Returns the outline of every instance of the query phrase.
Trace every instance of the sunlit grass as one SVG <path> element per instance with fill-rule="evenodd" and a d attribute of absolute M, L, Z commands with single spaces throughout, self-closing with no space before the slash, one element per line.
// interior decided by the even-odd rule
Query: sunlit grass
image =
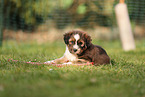
<path fill-rule="evenodd" d="M 121 49 L 121 45 L 119 41 L 93 41 L 94 45 L 95 44 L 101 45 L 104 49 L 105 48 L 108 54 L 111 58 L 112 65 L 98 66 L 74 66 L 56 67 L 52 66 L 42 65 L 37 66 L 37 65 L 26 64 L 22 62 L 8 62 L 7 60 L 11 58 L 16 60 L 25 61 L 29 61 L 34 60 L 43 62 L 57 58 L 61 57 L 65 50 L 65 46 L 63 42 L 49 43 L 42 44 L 30 43 L 24 43 L 18 44 L 14 42 L 4 42 L 3 46 L 0 52 L 1 53 L 0 58 L 0 97 L 58 97 L 107 97 L 145 97 L 145 78 L 144 74 L 145 70 L 145 40 L 136 41 L 136 42 L 136 50 L 127 52 L 125 52 Z"/>

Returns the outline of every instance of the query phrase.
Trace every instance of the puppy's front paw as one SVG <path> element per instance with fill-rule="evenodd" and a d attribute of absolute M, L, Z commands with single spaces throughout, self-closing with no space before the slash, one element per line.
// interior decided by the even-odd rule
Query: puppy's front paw
<path fill-rule="evenodd" d="M 69 65 L 73 63 L 71 62 L 66 62 L 68 63 L 63 63 L 63 65 Z"/>
<path fill-rule="evenodd" d="M 43 63 L 45 64 L 55 64 L 54 60 L 50 61 L 47 61 Z"/>

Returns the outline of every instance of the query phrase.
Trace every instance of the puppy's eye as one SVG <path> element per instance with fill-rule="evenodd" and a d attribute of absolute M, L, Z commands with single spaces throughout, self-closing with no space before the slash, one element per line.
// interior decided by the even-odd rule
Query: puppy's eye
<path fill-rule="evenodd" d="M 78 45 L 82 45 L 84 43 L 80 42 L 79 41 Z"/>
<path fill-rule="evenodd" d="M 70 41 L 71 44 L 74 44 L 74 41 Z"/>

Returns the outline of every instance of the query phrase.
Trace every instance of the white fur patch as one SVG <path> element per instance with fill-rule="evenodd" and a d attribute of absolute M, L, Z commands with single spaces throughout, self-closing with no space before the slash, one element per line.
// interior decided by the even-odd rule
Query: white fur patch
<path fill-rule="evenodd" d="M 74 37 L 76 41 L 75 40 L 75 45 L 73 47 L 74 49 L 78 49 L 79 47 L 77 44 L 77 42 L 80 38 L 79 34 L 75 34 Z"/>
<path fill-rule="evenodd" d="M 45 64 L 51 64 L 55 63 L 53 59 L 52 61 L 47 61 L 43 63 Z"/>
<path fill-rule="evenodd" d="M 74 37 L 76 40 L 77 42 L 80 38 L 80 35 L 79 34 L 75 34 Z"/>
<path fill-rule="evenodd" d="M 79 47 L 77 44 L 77 42 L 73 47 L 74 49 L 78 49 Z"/>
<path fill-rule="evenodd" d="M 68 63 L 63 63 L 63 65 L 69 65 L 73 63 L 71 62 L 66 62 Z"/>
<path fill-rule="evenodd" d="M 70 53 L 68 47 L 66 45 L 66 49 L 64 55 L 69 61 L 74 61 L 78 58 L 76 56 Z"/>

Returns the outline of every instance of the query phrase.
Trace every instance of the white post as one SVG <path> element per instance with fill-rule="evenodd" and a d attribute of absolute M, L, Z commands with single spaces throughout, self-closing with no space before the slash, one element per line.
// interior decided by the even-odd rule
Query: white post
<path fill-rule="evenodd" d="M 133 35 L 132 31 L 129 17 L 127 7 L 128 6 L 124 3 L 120 3 L 116 5 L 115 8 L 116 17 L 120 33 L 120 37 L 122 44 L 123 48 L 125 51 L 134 50 L 135 48 L 135 44 Z"/>

